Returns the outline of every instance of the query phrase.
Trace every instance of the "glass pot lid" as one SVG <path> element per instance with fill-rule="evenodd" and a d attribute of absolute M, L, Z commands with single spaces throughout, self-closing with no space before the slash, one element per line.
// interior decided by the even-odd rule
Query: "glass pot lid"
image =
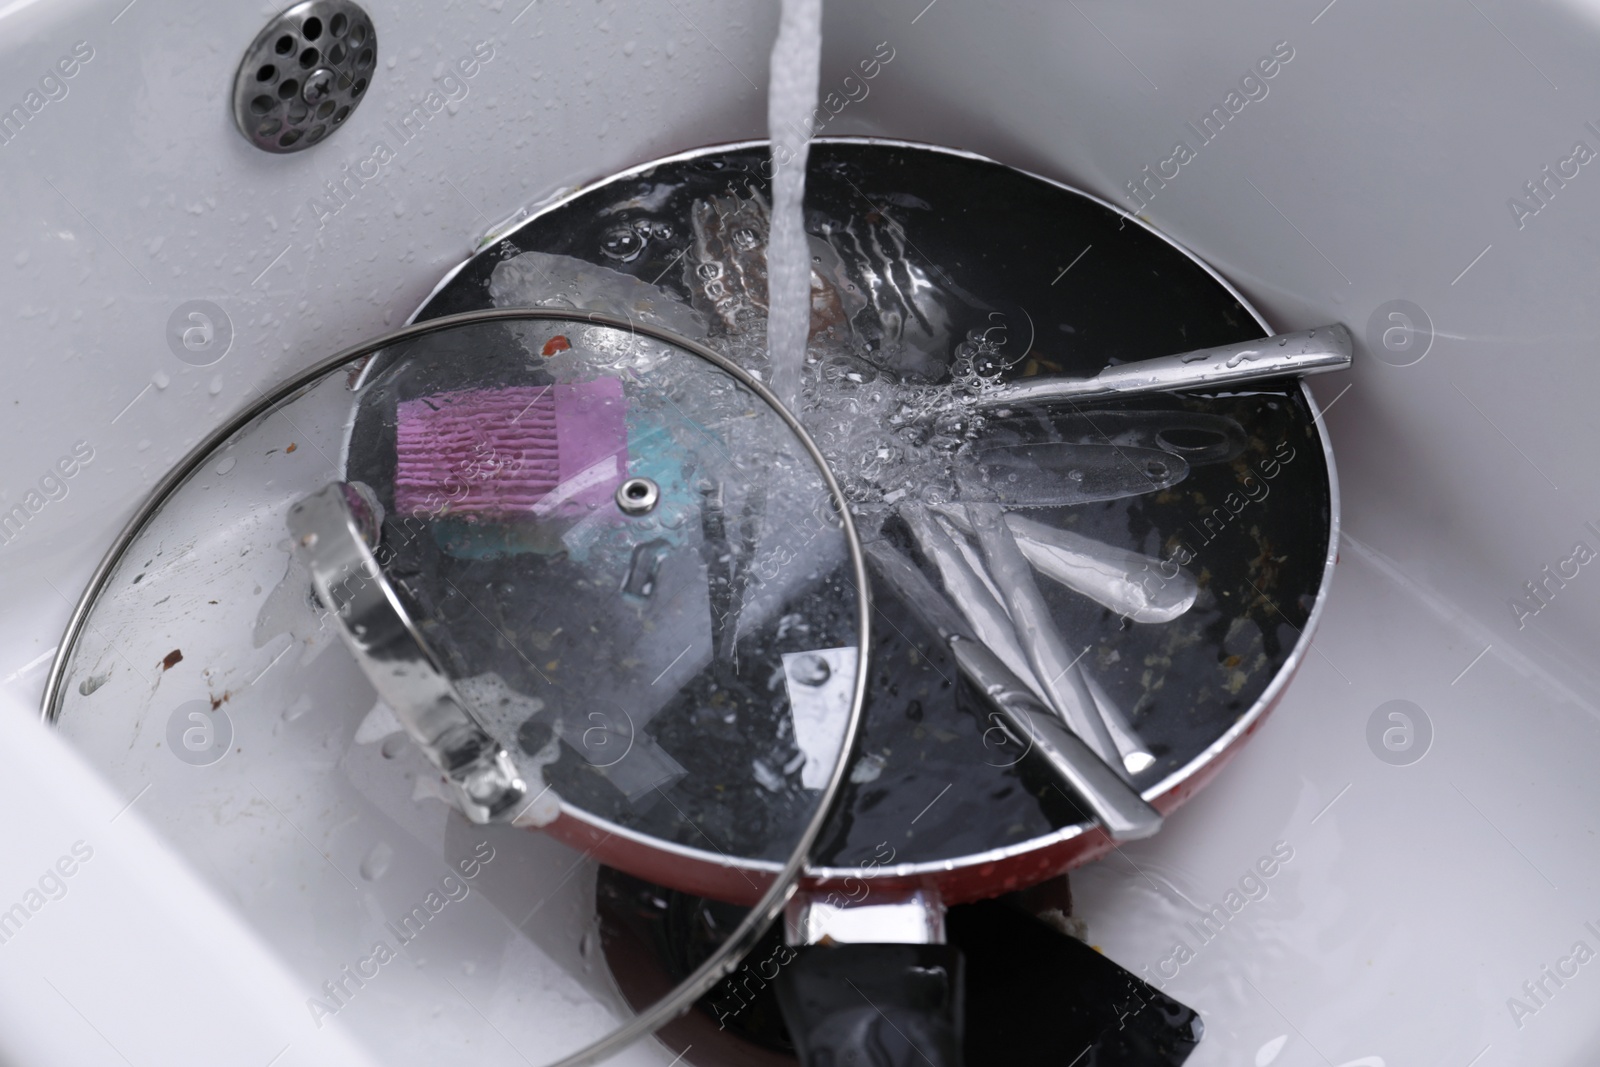
<path fill-rule="evenodd" d="M 510 1063 L 588 1060 L 662 1024 L 732 967 L 788 895 L 839 785 L 861 712 L 867 608 L 862 554 L 833 478 L 799 425 L 746 373 L 702 345 L 658 328 L 600 314 L 533 309 L 475 312 L 410 327 L 322 362 L 213 435 L 162 481 L 102 564 L 72 622 L 46 692 L 46 715 L 121 789 L 144 793 L 140 812 L 221 889 L 307 983 L 308 1010 L 320 1025 L 335 1014 L 393 1062 L 430 1062 L 496 1043 Z M 695 974 L 639 1009 L 619 996 L 597 945 L 616 934 L 597 916 L 593 877 L 600 862 L 670 886 L 756 906 Z"/>

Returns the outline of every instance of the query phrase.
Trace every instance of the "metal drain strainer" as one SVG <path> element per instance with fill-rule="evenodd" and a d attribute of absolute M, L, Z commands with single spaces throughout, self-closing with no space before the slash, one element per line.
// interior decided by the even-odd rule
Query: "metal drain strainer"
<path fill-rule="evenodd" d="M 365 94 L 376 66 L 376 33 L 370 16 L 351 0 L 307 0 L 280 13 L 257 36 L 246 51 L 236 75 L 233 97 L 234 117 L 241 132 L 254 145 L 271 153 L 289 153 L 317 144 L 346 121 Z"/>

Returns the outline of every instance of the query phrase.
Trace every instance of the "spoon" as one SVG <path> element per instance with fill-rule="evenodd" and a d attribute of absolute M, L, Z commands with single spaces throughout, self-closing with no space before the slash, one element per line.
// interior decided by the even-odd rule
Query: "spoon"
<path fill-rule="evenodd" d="M 1113 365 L 1088 378 L 1048 377 L 1025 379 L 1006 384 L 973 399 L 979 409 L 1005 408 L 1021 405 L 1124 397 L 1163 392 L 1204 390 L 1263 379 L 1347 369 L 1352 360 L 1352 341 L 1349 331 L 1341 323 L 1240 343 Z"/>

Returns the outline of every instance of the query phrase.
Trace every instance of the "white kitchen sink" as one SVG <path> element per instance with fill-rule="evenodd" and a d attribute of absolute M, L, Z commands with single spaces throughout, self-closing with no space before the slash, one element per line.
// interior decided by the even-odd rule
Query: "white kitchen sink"
<path fill-rule="evenodd" d="M 1251 746 L 1164 830 L 1072 876 L 1092 943 L 1203 1014 L 1207 1032 L 1190 1064 L 1593 1064 L 1600 1052 L 1600 739 L 1600 467 L 1593 404 L 1600 320 L 1600 6 L 1579 0 L 1439 0 L 1382 6 L 1363 0 L 1143 4 L 840 0 L 826 12 L 822 92 L 886 46 L 892 60 L 824 129 L 953 145 L 1064 182 L 1123 206 L 1209 262 L 1282 331 L 1341 321 L 1358 337 L 1354 369 L 1314 381 L 1337 458 L 1344 540 L 1314 651 Z M 0 8 L 0 331 L 6 351 L 0 414 L 0 683 L 19 716 L 32 715 L 73 605 L 121 524 L 174 461 L 263 390 L 330 353 L 404 323 L 450 269 L 517 213 L 640 161 L 704 145 L 764 136 L 767 65 L 777 5 L 720 0 L 371 2 L 380 51 L 369 97 L 342 128 L 308 151 L 272 156 L 247 144 L 229 110 L 240 53 L 277 8 L 180 0 L 24 0 Z M 64 1010 L 19 953 L 0 943 L 0 989 L 34 991 L 0 1007 L 0 1061 L 46 1062 L 44 1050 L 72 1048 L 72 1063 L 120 1062 L 119 1041 L 152 1055 L 160 1042 L 128 1017 Z M 44 797 L 0 814 L 0 887 L 3 907 L 60 851 L 28 827 L 77 810 Z M 68 897 L 40 931 L 71 953 L 50 976 L 151 949 L 140 939 L 77 945 Z M 55 747 L 38 738 L 0 756 L 0 771 L 47 790 Z M 278 1048 L 242 1035 L 212 1061 L 265 1062 Z M 1277 848 L 1273 877 L 1250 875 Z"/>

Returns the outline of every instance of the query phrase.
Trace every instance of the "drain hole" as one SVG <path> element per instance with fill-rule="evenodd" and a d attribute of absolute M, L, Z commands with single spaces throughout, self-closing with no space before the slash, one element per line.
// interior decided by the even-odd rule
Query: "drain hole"
<path fill-rule="evenodd" d="M 348 121 L 376 78 L 378 43 L 376 25 L 356 0 L 298 3 L 274 17 L 258 35 L 234 69 L 231 105 L 232 117 L 239 131 L 257 147 L 276 152 L 296 152 L 324 142 Z"/>

